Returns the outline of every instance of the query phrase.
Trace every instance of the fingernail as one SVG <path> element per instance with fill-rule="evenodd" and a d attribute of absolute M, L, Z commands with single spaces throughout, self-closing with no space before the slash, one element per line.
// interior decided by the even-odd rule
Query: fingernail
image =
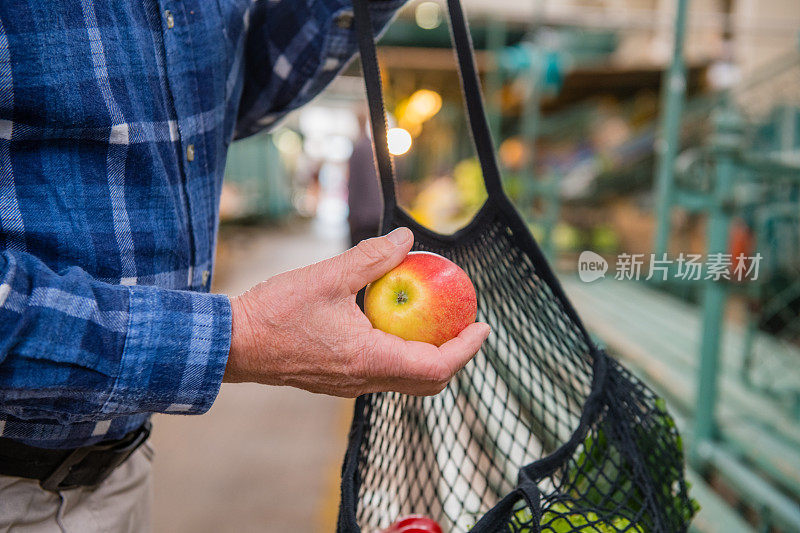
<path fill-rule="evenodd" d="M 408 241 L 413 235 L 409 229 L 404 227 L 402 227 L 394 230 L 387 235 L 388 240 L 394 244 L 394 245 L 398 246 Z"/>

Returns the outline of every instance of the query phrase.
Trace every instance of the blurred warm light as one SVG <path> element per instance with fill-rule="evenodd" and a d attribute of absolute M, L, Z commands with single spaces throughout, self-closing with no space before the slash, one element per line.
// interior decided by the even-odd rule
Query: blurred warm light
<path fill-rule="evenodd" d="M 422 130 L 422 124 L 417 122 L 413 123 L 409 123 L 405 121 L 400 125 L 411 134 L 412 138 L 416 138 L 421 134 Z"/>
<path fill-rule="evenodd" d="M 500 146 L 498 152 L 502 164 L 507 168 L 513 170 L 518 170 L 528 163 L 529 153 L 525 143 L 518 137 L 510 137 L 503 141 Z"/>
<path fill-rule="evenodd" d="M 442 98 L 437 92 L 426 89 L 420 89 L 415 92 L 409 97 L 398 104 L 396 112 L 399 117 L 400 126 L 409 131 L 415 138 L 421 131 L 422 123 L 429 119 L 438 113 L 442 105 Z"/>
<path fill-rule="evenodd" d="M 296 156 L 301 152 L 303 143 L 301 138 L 297 133 L 290 129 L 286 128 L 276 133 L 274 139 L 275 144 L 279 151 L 285 155 L 290 156 Z"/>
<path fill-rule="evenodd" d="M 440 7 L 436 2 L 426 1 L 421 3 L 416 7 L 415 14 L 415 19 L 418 26 L 424 29 L 433 29 L 439 26 L 442 20 L 441 11 Z"/>
<path fill-rule="evenodd" d="M 388 130 L 387 135 L 388 148 L 390 153 L 395 156 L 405 154 L 411 148 L 412 142 L 412 138 L 409 132 L 402 128 L 396 127 Z"/>
<path fill-rule="evenodd" d="M 442 98 L 437 92 L 426 89 L 419 89 L 410 96 L 407 108 L 407 113 L 412 113 L 417 116 L 423 121 L 428 119 L 435 115 L 441 109 L 442 103 Z"/>

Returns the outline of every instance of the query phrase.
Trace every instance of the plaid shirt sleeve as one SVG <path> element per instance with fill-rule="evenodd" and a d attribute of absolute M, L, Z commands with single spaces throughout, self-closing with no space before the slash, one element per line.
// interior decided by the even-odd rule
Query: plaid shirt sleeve
<path fill-rule="evenodd" d="M 242 137 L 271 126 L 285 114 L 311 100 L 341 71 L 356 50 L 351 0 L 260 1 L 242 2 L 225 24 L 214 18 L 214 9 L 174 9 L 176 19 L 165 30 L 150 11 L 139 13 L 140 2 L 120 3 L 118 11 L 103 9 L 98 15 L 90 2 L 69 21 L 79 29 L 51 31 L 50 9 L 36 11 L 37 17 L 16 13 L 13 26 L 0 19 L 0 65 L 9 64 L 14 68 L 0 70 L 0 113 L 0 157 L 0 235 L 6 244 L 0 250 L 0 434 L 35 442 L 43 439 L 60 446 L 104 435 L 130 418 L 154 412 L 196 414 L 208 410 L 217 396 L 227 361 L 231 331 L 231 311 L 228 297 L 206 293 L 206 281 L 199 283 L 199 271 L 209 271 L 216 211 L 216 176 L 206 172 L 217 167 L 209 163 L 233 132 Z M 119 159 L 156 153 L 169 163 L 177 142 L 199 147 L 193 165 L 165 167 L 176 176 L 182 167 L 194 263 L 177 252 L 175 258 L 152 254 L 155 240 L 182 243 L 183 234 L 172 234 L 173 212 L 150 201 L 135 182 L 172 185 L 162 167 L 154 166 L 120 177 Z M 36 211 L 39 185 L 60 179 L 60 166 L 70 154 L 80 154 L 84 182 L 73 165 L 70 176 L 76 183 L 111 192 L 96 203 L 89 202 L 74 220 L 92 220 L 96 233 L 77 233 L 70 215 L 45 217 Z M 75 101 L 64 101 L 56 88 L 69 77 L 56 81 L 34 61 L 10 61 L 5 23 L 17 49 L 24 49 L 27 38 L 35 46 L 58 37 L 62 56 L 75 59 L 65 71 L 82 81 L 92 72 Z M 88 239 L 117 238 L 123 269 L 104 279 L 86 269 L 97 257 L 84 257 L 77 246 L 62 257 L 51 249 L 75 235 Z M 47 123 L 29 125 L 13 115 L 19 107 L 34 118 L 29 100 L 51 98 L 49 105 L 98 127 L 81 129 Z M 157 80 L 180 97 L 169 99 L 175 110 L 149 116 L 160 108 L 160 92 L 151 100 L 149 90 L 160 85 L 143 83 L 141 93 L 113 92 L 116 82 L 134 83 Z M 376 32 L 385 26 L 404 0 L 371 0 Z M 96 149 L 101 138 L 116 155 L 99 158 L 70 144 L 85 139 Z M 151 45 L 157 53 L 142 73 L 124 71 L 134 59 Z M 122 186 L 110 177 L 128 184 L 124 201 L 139 220 L 123 215 L 118 222 Z M 31 139 L 41 143 L 35 151 L 18 148 Z M 153 74 L 175 70 L 169 84 Z M 19 79 L 27 80 L 26 91 L 10 90 Z M 183 46 L 191 37 L 205 45 L 196 49 Z M 88 178 L 108 173 L 109 185 Z M 45 18 L 43 38 L 32 30 Z M 104 30 L 110 34 L 108 51 L 103 46 Z M 104 226 L 107 213 L 113 213 L 113 226 Z M 26 249 L 38 239 L 51 244 Z M 206 102 L 223 94 L 226 102 Z M 221 35 L 208 31 L 222 27 Z"/>
<path fill-rule="evenodd" d="M 298 2 L 258 2 L 251 11 L 244 53 L 244 84 L 235 134 L 237 138 L 245 137 L 276 124 L 291 111 L 305 104 L 321 92 L 346 66 L 357 50 L 357 43 L 353 19 L 352 0 L 315 0 L 305 2 L 308 12 L 298 16 Z M 374 32 L 379 35 L 406 0 L 372 0 L 370 5 Z"/>
<path fill-rule="evenodd" d="M 226 296 L 158 288 L 107 284 L 97 281 L 78 267 L 55 273 L 33 256 L 22 252 L 0 252 L 0 409 L 3 414 L 25 420 L 36 419 L 56 420 L 64 424 L 100 420 L 111 416 L 150 412 L 201 413 L 207 410 L 215 399 L 223 376 L 229 349 L 231 321 L 230 303 Z"/>

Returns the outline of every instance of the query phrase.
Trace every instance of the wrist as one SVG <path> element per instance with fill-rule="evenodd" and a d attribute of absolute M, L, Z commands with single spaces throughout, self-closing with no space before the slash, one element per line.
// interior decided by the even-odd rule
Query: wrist
<path fill-rule="evenodd" d="M 253 345 L 248 315 L 246 308 L 240 297 L 230 298 L 231 312 L 231 339 L 228 359 L 223 380 L 225 382 L 243 382 L 250 381 L 249 376 L 248 354 L 251 352 Z"/>

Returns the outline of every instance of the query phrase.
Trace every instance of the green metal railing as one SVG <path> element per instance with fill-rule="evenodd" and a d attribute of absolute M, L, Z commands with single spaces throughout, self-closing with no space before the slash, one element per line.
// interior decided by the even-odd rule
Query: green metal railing
<path fill-rule="evenodd" d="M 694 423 L 694 434 L 698 443 L 712 441 L 716 436 L 714 414 L 717 397 L 717 379 L 719 372 L 720 339 L 728 291 L 725 284 L 709 279 L 704 281 L 704 291 L 702 304 L 703 314 L 703 330 L 700 351 L 700 361 L 697 391 L 697 404 Z M 707 245 L 708 254 L 723 254 L 727 252 L 731 221 L 731 196 L 736 174 L 735 155 L 741 144 L 742 122 L 737 113 L 728 107 L 719 110 L 714 117 L 715 133 L 712 143 L 715 162 L 715 182 L 711 198 L 711 208 L 709 214 Z M 696 466 L 701 462 L 695 445 L 691 457 Z"/>
<path fill-rule="evenodd" d="M 678 0 L 674 25 L 672 62 L 662 82 L 661 136 L 657 143 L 658 162 L 656 179 L 657 187 L 657 221 L 654 251 L 657 257 L 662 257 L 666 251 L 671 227 L 670 219 L 673 191 L 675 162 L 679 145 L 679 131 L 686 86 L 686 68 L 684 56 L 684 45 L 688 0 Z"/>
<path fill-rule="evenodd" d="M 786 194 L 800 186 L 800 151 L 795 137 L 787 142 L 786 137 L 795 135 L 792 128 L 784 127 L 783 136 L 775 150 L 753 150 L 747 143 L 746 122 L 737 106 L 737 96 L 746 88 L 745 84 L 695 103 L 691 112 L 711 110 L 713 130 L 707 149 L 700 149 L 683 177 L 676 174 L 681 119 L 686 116 L 684 109 L 685 68 L 683 54 L 687 0 L 679 0 L 675 18 L 673 60 L 666 74 L 662 97 L 661 136 L 658 145 L 658 162 L 656 180 L 656 206 L 657 228 L 654 240 L 654 250 L 658 257 L 668 252 L 672 212 L 675 207 L 705 214 L 707 218 L 706 254 L 729 253 L 729 240 L 733 217 L 758 209 L 774 210 L 779 203 L 788 204 L 788 210 L 798 217 L 800 210 L 797 194 Z M 692 424 L 690 458 L 693 467 L 702 473 L 712 467 L 759 513 L 764 532 L 774 525 L 789 531 L 800 531 L 800 511 L 796 501 L 775 487 L 758 467 L 744 462 L 738 452 L 719 439 L 716 419 L 722 331 L 727 300 L 732 293 L 741 292 L 741 288 L 725 280 L 705 279 L 702 283 L 702 325 L 694 417 Z M 752 365 L 753 345 L 757 327 L 753 318 L 749 317 L 741 377 L 746 384 Z M 798 55 L 793 53 L 763 69 L 752 83 L 757 83 L 798 64 Z M 790 304 L 774 300 L 772 306 Z M 749 290 L 758 292 L 758 284 L 753 284 Z"/>

